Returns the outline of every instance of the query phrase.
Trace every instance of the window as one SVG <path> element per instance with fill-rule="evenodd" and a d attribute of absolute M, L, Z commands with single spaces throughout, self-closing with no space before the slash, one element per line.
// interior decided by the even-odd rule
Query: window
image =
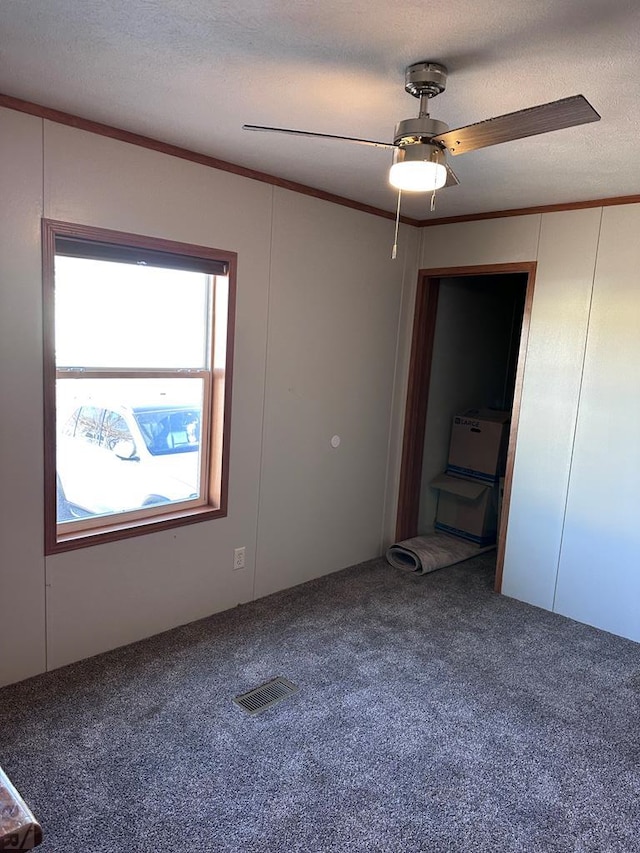
<path fill-rule="evenodd" d="M 227 498 L 236 256 L 232 253 L 127 234 L 43 220 L 43 272 L 45 336 L 45 504 L 46 554 L 226 515 Z"/>

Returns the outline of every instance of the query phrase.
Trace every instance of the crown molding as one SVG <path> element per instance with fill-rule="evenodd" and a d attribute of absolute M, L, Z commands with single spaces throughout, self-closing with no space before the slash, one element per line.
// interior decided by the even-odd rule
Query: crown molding
<path fill-rule="evenodd" d="M 131 144 L 219 170 L 228 172 L 295 192 L 391 220 L 395 220 L 395 214 L 391 212 L 309 186 L 245 167 L 188 149 L 62 111 L 0 93 L 0 106 L 85 131 Z M 412 226 L 418 226 L 420 221 L 403 215 L 399 221 Z"/>
<path fill-rule="evenodd" d="M 0 106 L 92 133 L 121 141 L 219 170 L 228 172 L 332 203 L 391 220 L 395 219 L 394 213 L 303 184 L 285 179 L 152 138 L 55 109 L 0 93 Z M 402 223 L 421 228 L 499 218 L 600 207 L 640 203 L 640 195 L 629 195 L 556 204 L 526 207 L 420 220 L 404 216 L 399 217 Z"/>
<path fill-rule="evenodd" d="M 417 225 L 421 228 L 499 218 L 582 209 L 640 203 L 640 195 L 621 196 L 587 200 L 574 202 L 536 206 L 446 217 L 418 221 Z"/>

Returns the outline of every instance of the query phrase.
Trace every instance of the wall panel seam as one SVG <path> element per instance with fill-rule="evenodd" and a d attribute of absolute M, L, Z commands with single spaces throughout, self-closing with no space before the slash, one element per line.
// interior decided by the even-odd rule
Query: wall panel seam
<path fill-rule="evenodd" d="M 49 598 L 48 591 L 49 587 L 48 576 L 48 567 L 47 558 L 44 552 L 44 534 L 41 537 L 41 546 L 43 549 L 43 588 L 44 610 L 44 623 L 43 627 L 44 635 L 44 660 L 45 672 L 49 672 Z M 45 215 L 46 203 L 46 126 L 44 116 L 41 120 L 41 199 L 40 216 L 42 221 Z M 44 491 L 41 487 L 41 500 L 44 501 Z M 41 402 L 44 408 L 44 399 Z M 38 234 L 41 233 L 39 227 Z M 42 242 L 41 236 L 39 241 Z"/>
<path fill-rule="evenodd" d="M 561 562 L 562 557 L 572 475 L 581 399 L 582 395 L 585 369 L 591 323 L 591 316 L 601 236 L 604 208 L 600 208 L 600 217 L 593 268 L 591 279 L 591 287 L 586 322 L 585 334 L 580 373 L 577 401 L 573 426 L 567 483 L 562 519 L 560 539 L 552 605 L 552 611 L 556 613 L 556 601 Z"/>
<path fill-rule="evenodd" d="M 260 539 L 262 496 L 262 488 L 264 476 L 264 454 L 266 439 L 266 417 L 269 351 L 271 335 L 272 281 L 273 271 L 273 250 L 275 223 L 275 199 L 276 187 L 271 185 L 271 200 L 269 246 L 267 264 L 267 292 L 265 341 L 262 396 L 261 431 L 258 486 L 255 530 L 255 547 L 252 592 L 252 600 L 256 599 L 257 578 L 260 554 Z"/>

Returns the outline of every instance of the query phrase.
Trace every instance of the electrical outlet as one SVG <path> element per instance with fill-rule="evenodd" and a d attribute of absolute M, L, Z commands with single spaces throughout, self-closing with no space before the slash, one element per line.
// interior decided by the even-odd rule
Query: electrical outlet
<path fill-rule="evenodd" d="M 234 549 L 234 562 L 233 567 L 234 571 L 235 571 L 245 568 L 245 546 Z"/>

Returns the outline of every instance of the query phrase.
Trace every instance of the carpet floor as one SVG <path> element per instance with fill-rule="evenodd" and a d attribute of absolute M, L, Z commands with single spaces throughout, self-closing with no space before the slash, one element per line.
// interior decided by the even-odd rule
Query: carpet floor
<path fill-rule="evenodd" d="M 423 577 L 406 574 L 378 559 L 0 691 L 0 762 L 44 826 L 43 853 L 155 853 L 177 849 L 206 853 L 303 851 L 307 853 L 485 853 L 563 853 L 637 851 L 640 845 L 640 646 L 492 593 L 493 553 Z M 232 698 L 279 674 L 293 681 L 301 690 L 255 718 L 233 704 Z"/>

